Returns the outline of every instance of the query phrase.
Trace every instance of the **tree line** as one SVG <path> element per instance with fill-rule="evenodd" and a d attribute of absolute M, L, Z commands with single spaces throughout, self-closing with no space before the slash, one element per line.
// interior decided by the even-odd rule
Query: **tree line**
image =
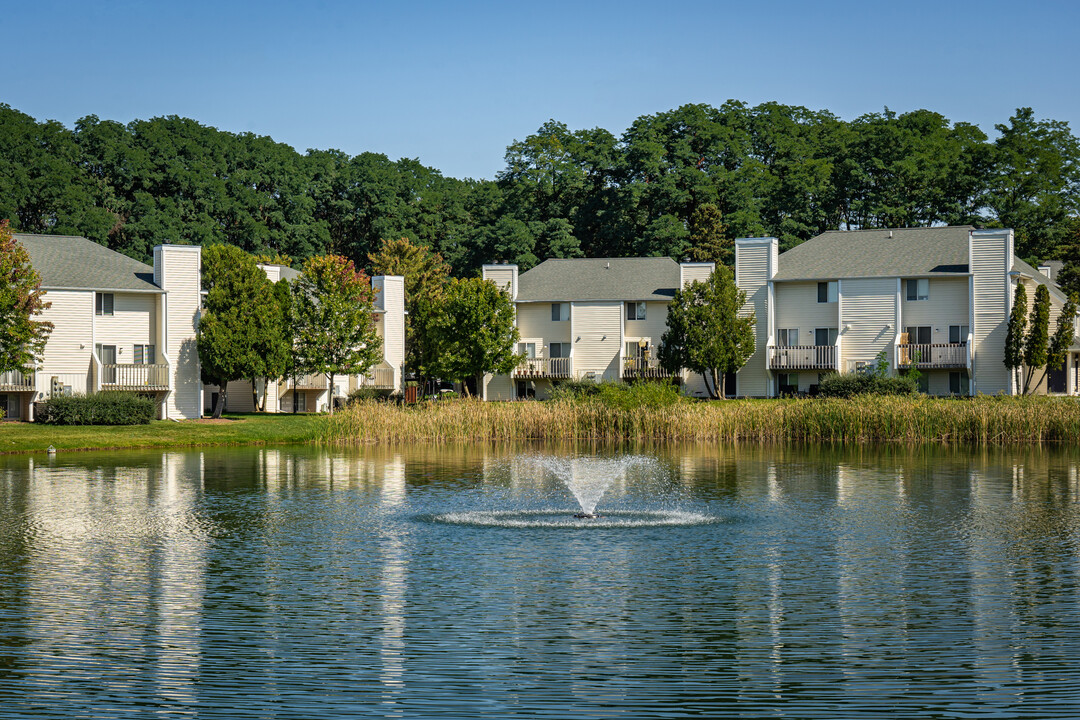
<path fill-rule="evenodd" d="M 1080 144 L 1065 122 L 1037 118 L 1031 108 L 1021 108 L 990 138 L 974 124 L 952 121 L 930 110 L 870 113 L 849 121 L 828 112 L 770 102 L 755 106 L 732 100 L 718 107 L 697 103 L 638 118 L 620 136 L 601 128 L 573 130 L 554 119 L 507 148 L 504 167 L 494 180 L 452 179 L 412 158 L 392 161 L 382 154 L 310 149 L 303 154 L 266 136 L 218 130 L 174 115 L 124 124 L 87 115 L 69 129 L 56 121 L 40 121 L 0 104 L 0 213 L 17 231 L 79 234 L 143 261 L 156 243 L 232 244 L 250 253 L 289 257 L 297 266 L 311 256 L 336 253 L 363 267 L 386 239 L 405 237 L 442 255 L 454 277 L 474 276 L 482 263 L 506 259 L 526 269 L 550 257 L 663 255 L 729 262 L 734 237 L 774 235 L 785 250 L 828 229 L 966 224 L 1015 228 L 1018 254 L 1027 259 L 1063 259 L 1075 277 L 1080 249 Z"/>

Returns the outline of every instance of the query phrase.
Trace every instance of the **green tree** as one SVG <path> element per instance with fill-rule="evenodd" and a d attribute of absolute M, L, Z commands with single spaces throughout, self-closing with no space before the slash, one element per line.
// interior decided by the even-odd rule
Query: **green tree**
<path fill-rule="evenodd" d="M 746 303 L 746 293 L 735 286 L 733 273 L 728 267 L 720 265 L 705 282 L 696 281 L 677 291 L 668 311 L 667 328 L 663 336 L 660 358 L 662 365 L 673 373 L 685 368 L 702 374 L 711 398 L 723 398 L 723 375 L 738 371 L 755 351 L 755 319 L 753 315 L 740 315 Z"/>
<path fill-rule="evenodd" d="M 1025 369 L 1023 389 L 1023 394 L 1028 394 L 1031 388 L 1031 382 L 1037 369 L 1046 365 L 1048 356 L 1050 304 L 1050 295 L 1045 285 L 1039 284 L 1036 289 L 1028 330 L 1024 343 L 1023 357 Z"/>
<path fill-rule="evenodd" d="M 1054 335 L 1050 338 L 1043 378 L 1049 369 L 1059 370 L 1064 367 L 1070 349 L 1075 339 L 1075 323 L 1077 315 L 1077 294 L 1070 294 L 1057 319 Z"/>
<path fill-rule="evenodd" d="M 51 322 L 34 319 L 52 304 L 42 300 L 43 293 L 40 289 L 41 278 L 32 266 L 28 253 L 13 236 L 8 226 L 8 220 L 0 220 L 0 373 L 16 370 L 28 370 L 41 358 L 53 326 Z"/>
<path fill-rule="evenodd" d="M 1018 282 L 1014 292 L 1013 305 L 1008 322 L 1004 353 L 1004 364 L 1013 375 L 1015 381 L 1017 372 L 1024 364 L 1024 340 L 1027 328 L 1028 314 L 1027 292 L 1023 282 Z"/>
<path fill-rule="evenodd" d="M 239 248 L 229 245 L 209 245 L 202 250 L 202 284 L 206 292 L 196 337 L 203 381 L 219 387 L 218 403 L 213 410 L 213 417 L 219 418 L 226 404 L 228 383 L 236 380 L 266 377 L 270 372 L 267 367 L 267 358 L 275 353 L 283 332 L 272 295 L 272 285 L 252 257 Z"/>
<path fill-rule="evenodd" d="M 474 378 L 479 389 L 484 373 L 510 373 L 523 357 L 514 353 L 519 334 L 514 319 L 514 308 L 509 296 L 492 282 L 476 278 L 452 280 L 447 286 L 445 292 L 429 314 L 427 332 L 433 347 L 432 365 L 428 369 L 427 374 L 465 382 Z"/>
<path fill-rule="evenodd" d="M 1027 259 L 1048 258 L 1065 238 L 1069 230 L 1069 219 L 1080 210 L 1080 141 L 1071 132 L 1067 123 L 1036 119 L 1031 108 L 1019 108 L 1007 125 L 995 125 L 1001 136 L 994 142 L 994 173 L 989 185 L 986 202 L 1002 226 L 1014 228 L 1018 255 Z"/>
<path fill-rule="evenodd" d="M 366 274 L 356 269 L 352 261 L 337 255 L 309 257 L 293 288 L 293 319 L 297 364 L 303 371 L 323 373 L 326 377 L 331 415 L 333 411 L 333 376 L 337 374 L 348 375 L 364 374 L 381 359 L 382 341 L 378 334 L 374 317 L 375 293 Z"/>
<path fill-rule="evenodd" d="M 690 257 L 697 262 L 713 262 L 719 265 L 734 266 L 734 245 L 732 240 L 726 237 L 726 228 L 719 210 L 713 203 L 706 203 L 699 206 L 692 215 L 690 221 Z"/>
<path fill-rule="evenodd" d="M 427 336 L 427 314 L 440 296 L 449 276 L 450 268 L 440 255 L 426 246 L 415 244 L 405 237 L 395 240 L 384 240 L 379 251 L 368 257 L 373 273 L 379 275 L 398 275 L 404 277 L 405 288 L 406 330 L 406 349 L 405 366 L 408 372 L 419 374 L 422 367 L 430 364 L 432 359 L 431 344 Z"/>

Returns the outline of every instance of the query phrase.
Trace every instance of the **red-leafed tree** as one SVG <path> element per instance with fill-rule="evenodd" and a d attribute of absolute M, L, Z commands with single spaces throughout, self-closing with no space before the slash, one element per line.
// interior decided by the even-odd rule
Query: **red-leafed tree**
<path fill-rule="evenodd" d="M 28 253 L 16 240 L 9 229 L 7 220 L 1 220 L 0 225 L 0 372 L 29 369 L 40 359 L 53 327 L 53 323 L 34 319 L 51 305 L 42 299 L 44 292 L 40 289 L 41 279 L 32 266 Z"/>

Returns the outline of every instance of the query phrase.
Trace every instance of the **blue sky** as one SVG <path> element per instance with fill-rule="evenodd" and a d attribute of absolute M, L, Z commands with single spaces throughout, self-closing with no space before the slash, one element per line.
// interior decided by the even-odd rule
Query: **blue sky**
<path fill-rule="evenodd" d="M 899 112 L 922 108 L 978 125 L 990 135 L 1021 106 L 1033 106 L 1037 117 L 1066 121 L 1080 135 L 1080 2 L 912 2 L 590 2 L 501 3 L 491 2 L 182 2 L 16 2 L 4 0 L 4 58 L 0 65 L 0 101 L 41 120 L 56 119 L 69 126 L 87 114 L 120 121 L 178 114 L 224 130 L 268 135 L 299 150 L 336 148 L 351 154 L 369 151 L 416 159 L 453 177 L 491 178 L 502 168 L 505 148 L 553 117 L 573 128 L 602 127 L 620 135 L 635 118 L 692 103 L 719 105 L 731 98 L 754 104 L 770 100 L 832 111 L 846 120 L 888 107 Z"/>

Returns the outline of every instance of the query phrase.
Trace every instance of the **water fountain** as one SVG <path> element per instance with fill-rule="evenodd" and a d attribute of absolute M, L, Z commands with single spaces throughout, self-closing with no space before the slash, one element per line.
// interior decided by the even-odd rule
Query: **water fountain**
<path fill-rule="evenodd" d="M 509 474 L 540 481 L 547 477 L 553 477 L 572 494 L 578 505 L 578 511 L 546 508 L 542 510 L 489 510 L 445 513 L 434 517 L 437 522 L 452 524 L 507 527 L 592 527 L 597 528 L 675 526 L 697 525 L 717 521 L 708 515 L 677 509 L 648 509 L 597 511 L 598 504 L 613 486 L 648 488 L 652 495 L 660 496 L 662 505 L 670 505 L 662 489 L 668 470 L 655 458 L 643 455 L 595 456 L 567 456 L 536 453 L 518 456 L 509 460 L 506 467 Z"/>

